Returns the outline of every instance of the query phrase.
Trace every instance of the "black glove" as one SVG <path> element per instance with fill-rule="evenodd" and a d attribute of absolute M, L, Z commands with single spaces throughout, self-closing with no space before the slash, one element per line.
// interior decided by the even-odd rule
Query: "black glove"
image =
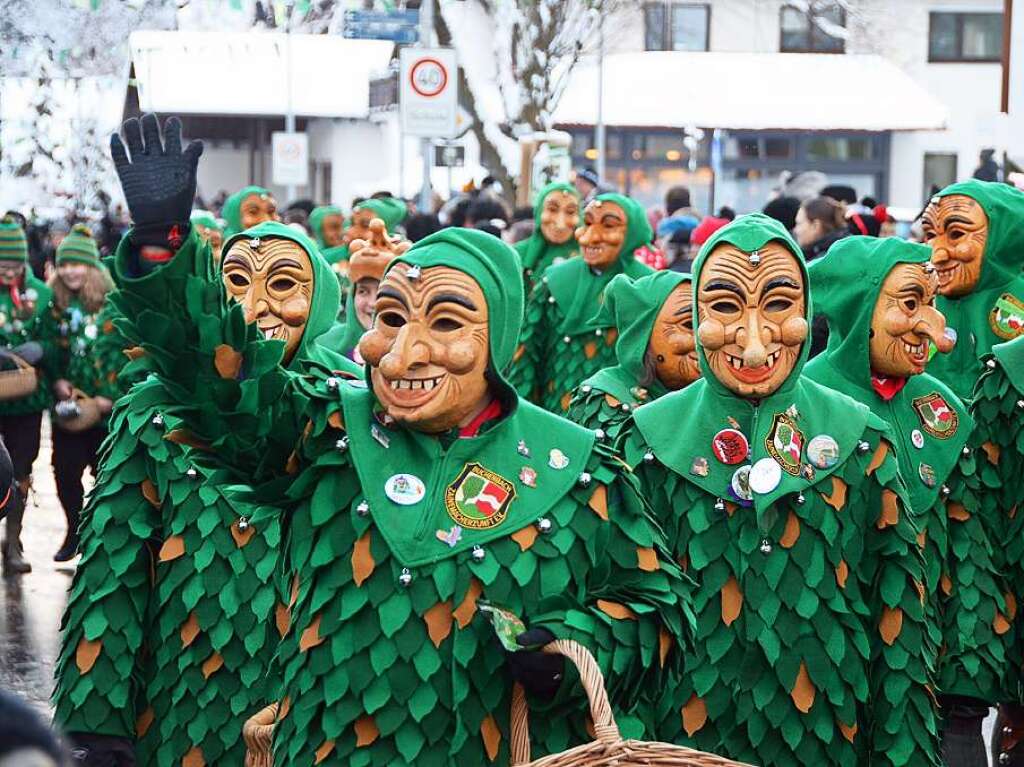
<path fill-rule="evenodd" d="M 508 661 L 513 680 L 521 684 L 528 694 L 542 701 L 553 700 L 563 681 L 565 660 L 563 656 L 544 653 L 537 650 L 524 650 L 509 654 Z M 548 629 L 534 627 L 516 636 L 516 643 L 524 648 L 541 647 L 553 641 L 555 637 Z"/>
<path fill-rule="evenodd" d="M 69 733 L 68 737 L 71 742 L 71 764 L 75 767 L 136 767 L 136 761 L 133 743 L 129 739 L 113 736 L 102 735 L 91 733 Z"/>
<path fill-rule="evenodd" d="M 182 151 L 181 122 L 177 117 L 169 117 L 165 123 L 163 142 L 156 115 L 149 113 L 140 119 L 132 118 L 123 123 L 124 140 L 131 153 L 130 159 L 120 136 L 116 133 L 111 136 L 111 153 L 134 225 L 133 241 L 138 245 L 166 245 L 175 251 L 188 232 L 188 224 L 197 186 L 197 166 L 204 147 L 201 141 L 194 140 Z"/>

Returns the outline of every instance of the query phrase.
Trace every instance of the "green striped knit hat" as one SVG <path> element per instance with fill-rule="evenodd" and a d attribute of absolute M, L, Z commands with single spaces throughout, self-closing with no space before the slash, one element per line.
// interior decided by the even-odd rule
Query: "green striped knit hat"
<path fill-rule="evenodd" d="M 77 262 L 99 267 L 100 265 L 98 249 L 90 228 L 83 224 L 75 224 L 68 235 L 58 245 L 56 253 L 56 263 Z"/>
<path fill-rule="evenodd" d="M 25 233 L 18 223 L 11 217 L 5 217 L 0 223 L 0 260 L 27 262 L 28 258 L 28 248 Z"/>

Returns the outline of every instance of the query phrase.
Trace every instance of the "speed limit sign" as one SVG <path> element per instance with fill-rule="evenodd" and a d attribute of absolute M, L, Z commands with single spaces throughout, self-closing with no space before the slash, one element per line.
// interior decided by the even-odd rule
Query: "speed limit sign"
<path fill-rule="evenodd" d="M 436 138 L 447 138 L 456 134 L 457 100 L 457 63 L 454 50 L 449 48 L 434 49 L 402 48 L 400 54 L 401 71 L 400 76 L 400 98 L 402 130 L 408 135 Z"/>

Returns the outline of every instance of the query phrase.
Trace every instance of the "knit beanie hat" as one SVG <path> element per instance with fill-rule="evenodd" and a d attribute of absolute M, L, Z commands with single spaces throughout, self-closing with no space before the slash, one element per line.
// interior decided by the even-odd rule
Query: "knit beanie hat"
<path fill-rule="evenodd" d="M 56 264 L 73 262 L 82 263 L 97 267 L 100 266 L 98 249 L 95 240 L 89 227 L 83 224 L 75 224 L 70 232 L 57 247 L 56 256 Z"/>
<path fill-rule="evenodd" d="M 28 258 L 28 250 L 27 241 L 24 231 L 13 218 L 9 216 L 0 221 L 0 260 L 27 262 Z"/>

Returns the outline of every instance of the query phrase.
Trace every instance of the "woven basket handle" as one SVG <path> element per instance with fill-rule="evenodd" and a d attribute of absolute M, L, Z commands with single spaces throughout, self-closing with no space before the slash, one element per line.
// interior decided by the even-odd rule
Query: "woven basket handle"
<path fill-rule="evenodd" d="M 597 741 L 609 745 L 620 743 L 622 739 L 608 699 L 603 675 L 592 654 L 583 646 L 572 640 L 557 640 L 541 648 L 544 653 L 563 655 L 575 665 L 579 673 L 580 680 L 588 699 Z M 528 717 L 528 706 L 523 688 L 517 683 L 513 688 L 510 716 L 511 720 L 511 766 L 516 767 L 529 764 L 531 757 Z"/>
<path fill-rule="evenodd" d="M 12 353 L 8 353 L 8 357 L 12 360 L 17 368 L 21 370 L 32 370 L 33 366 L 17 354 Z"/>

